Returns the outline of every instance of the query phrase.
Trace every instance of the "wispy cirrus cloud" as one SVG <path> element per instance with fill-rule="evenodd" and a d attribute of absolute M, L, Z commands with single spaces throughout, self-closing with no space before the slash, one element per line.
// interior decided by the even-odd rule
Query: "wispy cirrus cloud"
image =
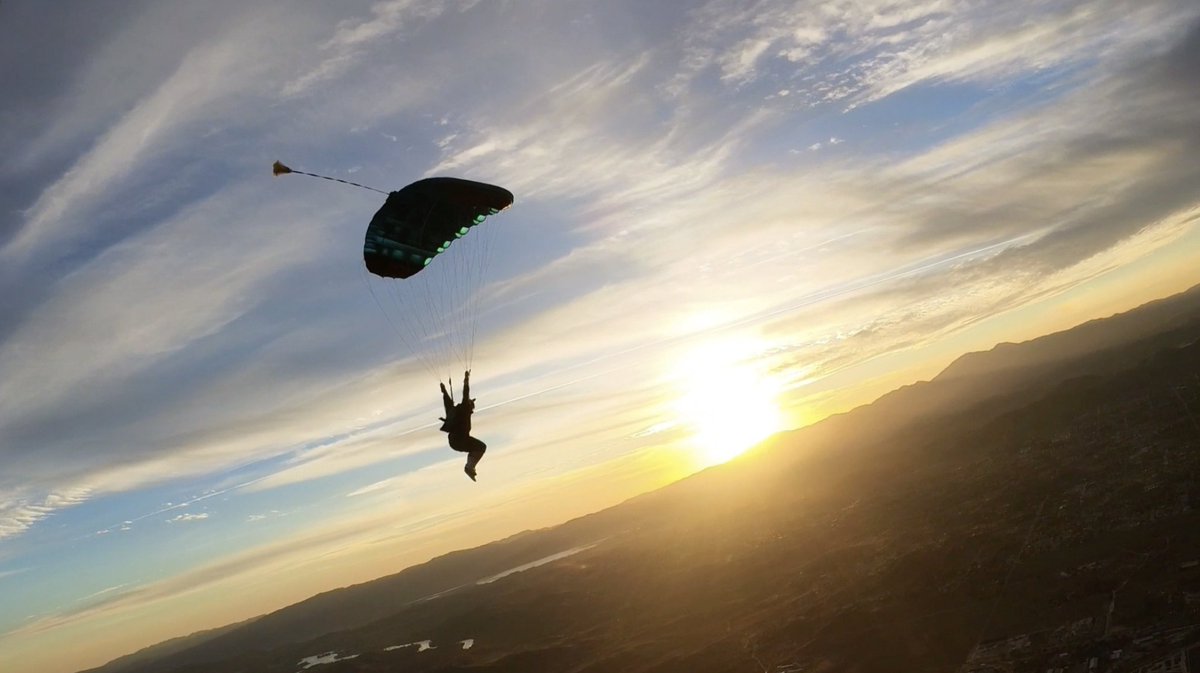
<path fill-rule="evenodd" d="M 30 494 L 20 489 L 9 487 L 0 489 L 0 540 L 20 534 L 61 508 L 74 506 L 85 501 L 90 495 L 89 490 L 83 488 L 51 491 L 35 494 Z"/>
<path fill-rule="evenodd" d="M 165 520 L 168 523 L 185 523 L 205 520 L 209 518 L 209 513 L 205 512 L 201 512 L 199 513 L 184 513 Z"/>
<path fill-rule="evenodd" d="M 335 78 L 361 62 L 373 43 L 407 30 L 416 30 L 422 23 L 436 18 L 445 11 L 466 11 L 480 0 L 458 0 L 449 3 L 426 0 L 385 0 L 371 5 L 368 18 L 341 20 L 337 25 L 333 35 L 317 47 L 321 57 L 315 66 L 284 84 L 279 93 L 286 98 L 300 95 L 325 81 Z"/>
<path fill-rule="evenodd" d="M 152 168 L 168 172 L 184 137 L 195 135 L 200 126 L 224 125 L 254 105 L 256 87 L 280 67 L 289 54 L 251 37 L 285 28 L 275 23 L 280 17 L 269 13 L 265 16 L 246 13 L 243 23 L 216 38 L 200 41 L 179 57 L 179 66 L 134 103 L 131 108 L 109 126 L 57 181 L 45 188 L 35 202 L 24 212 L 23 222 L 16 235 L 0 249 L 0 255 L 10 264 L 20 263 L 33 256 L 49 253 L 82 237 L 97 239 L 94 220 L 89 228 L 89 216 L 111 197 L 112 190 L 140 170 Z M 37 155 L 36 145 L 28 151 Z"/>
<path fill-rule="evenodd" d="M 1177 29 L 1181 6 L 1173 3 L 1097 2 L 1049 0 L 1005 8 L 971 0 L 946 0 L 813 3 L 801 4 L 764 0 L 748 4 L 714 0 L 693 11 L 684 44 L 684 67 L 670 87 L 676 93 L 690 88 L 712 69 L 729 86 L 745 86 L 759 82 L 796 82 L 794 101 L 808 105 L 842 101 L 853 106 L 880 99 L 918 83 L 956 81 L 996 82 L 1103 59 L 1116 60 L 1160 37 L 1164 30 Z"/>
<path fill-rule="evenodd" d="M 15 569 L 12 569 L 0 571 L 0 579 L 14 576 L 22 573 L 28 571 L 28 568 L 19 568 Z"/>

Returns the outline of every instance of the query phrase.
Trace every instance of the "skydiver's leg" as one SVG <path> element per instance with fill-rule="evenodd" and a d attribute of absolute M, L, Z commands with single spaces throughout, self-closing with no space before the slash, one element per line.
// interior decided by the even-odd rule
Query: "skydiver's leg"
<path fill-rule="evenodd" d="M 463 471 L 474 481 L 476 477 L 476 467 L 478 463 L 482 458 L 486 450 L 486 444 L 477 438 L 467 436 L 467 441 L 469 446 L 468 457 Z"/>
<path fill-rule="evenodd" d="M 471 451 L 474 447 L 470 442 L 470 438 L 469 436 L 457 433 L 452 433 L 448 435 L 448 441 L 450 448 L 456 451 L 467 453 Z"/>

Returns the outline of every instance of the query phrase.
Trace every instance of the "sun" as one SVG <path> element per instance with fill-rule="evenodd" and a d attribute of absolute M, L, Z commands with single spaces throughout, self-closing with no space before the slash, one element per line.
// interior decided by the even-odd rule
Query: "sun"
<path fill-rule="evenodd" d="M 697 453 L 697 459 L 705 466 L 726 462 L 783 428 L 783 416 L 777 401 L 780 386 L 748 358 L 762 351 L 753 342 L 726 341 L 708 344 L 690 353 L 682 362 L 678 371 L 681 389 L 676 404 L 681 423 L 692 430 L 691 443 Z"/>

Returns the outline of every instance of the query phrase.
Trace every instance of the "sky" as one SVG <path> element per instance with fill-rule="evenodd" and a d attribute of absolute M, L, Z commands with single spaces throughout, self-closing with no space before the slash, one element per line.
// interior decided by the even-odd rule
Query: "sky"
<path fill-rule="evenodd" d="M 330 588 L 368 580 L 444 553 L 591 512 L 720 462 L 774 431 L 803 426 L 934 374 L 962 353 L 1048 334 L 1200 283 L 1200 6 L 1189 0 L 908 0 L 807 1 L 471 0 L 126 2 L 9 0 L 0 4 L 0 670 L 54 673 L 92 666 L 163 639 L 261 614 Z M 370 277 L 362 268 L 362 235 L 382 195 L 301 175 L 271 176 L 272 161 L 389 191 L 426 176 L 449 175 L 506 186 L 517 199 L 402 288 Z M 437 429 L 439 378 L 471 366 L 476 434 L 490 446 L 473 484 Z M 458 299 L 442 295 L 458 260 L 485 259 L 486 276 Z M 467 362 L 442 351 L 463 334 L 475 335 Z M 469 321 L 413 332 L 448 316 Z"/>

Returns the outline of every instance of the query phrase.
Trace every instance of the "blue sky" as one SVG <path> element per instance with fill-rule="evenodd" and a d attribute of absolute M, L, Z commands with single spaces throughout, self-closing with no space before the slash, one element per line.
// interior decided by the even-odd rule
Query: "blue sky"
<path fill-rule="evenodd" d="M 1065 327 L 1194 285 L 1200 245 L 1200 7 L 1186 0 L 989 2 L 962 0 L 607 2 L 560 1 L 206 2 L 10 2 L 0 4 L 0 546 L 0 669 L 70 671 L 172 636 L 258 614 L 329 588 L 373 578 L 446 551 L 583 514 L 692 472 L 769 430 L 800 426 L 937 371 L 960 353 Z M 429 270 L 430 288 L 377 299 L 361 264 L 362 233 L 382 196 L 300 176 L 271 177 L 271 161 L 389 190 L 434 174 L 505 185 L 517 203 L 485 225 L 489 279 L 480 285 L 473 386 L 481 408 L 475 426 L 490 448 L 473 485 L 437 430 L 437 380 L 403 319 L 433 320 L 443 300 L 423 303 L 476 241 L 468 237 Z M 738 424 L 768 404 L 772 414 Z"/>

